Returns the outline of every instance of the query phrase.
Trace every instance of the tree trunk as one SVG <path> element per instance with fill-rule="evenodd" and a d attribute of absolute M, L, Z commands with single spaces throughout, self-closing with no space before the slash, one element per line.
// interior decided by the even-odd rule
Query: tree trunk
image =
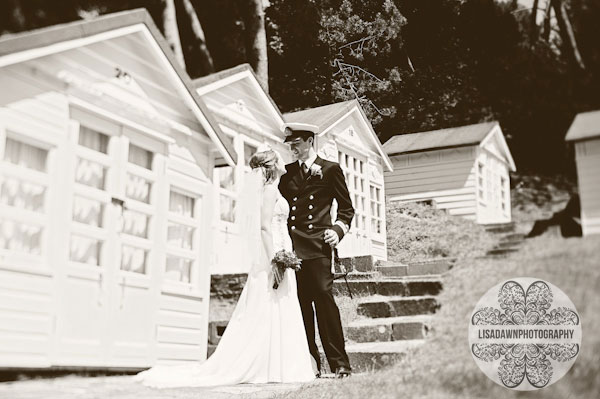
<path fill-rule="evenodd" d="M 170 46 L 174 53 L 177 60 L 185 70 L 185 62 L 182 49 L 179 32 L 176 15 L 176 12 L 174 0 L 161 0 L 164 6 L 163 13 L 163 29 L 166 41 Z"/>
<path fill-rule="evenodd" d="M 536 32 L 538 31 L 537 26 L 537 14 L 539 2 L 539 0 L 534 0 L 533 5 L 531 10 L 530 23 L 530 41 L 533 45 L 537 40 L 538 33 Z"/>
<path fill-rule="evenodd" d="M 575 37 L 563 0 L 552 0 L 552 2 L 555 13 L 560 31 L 563 47 L 569 54 L 568 56 L 576 63 L 579 68 L 585 69 L 585 65 L 579 51 Z"/>
<path fill-rule="evenodd" d="M 263 0 L 246 0 L 247 8 L 245 23 L 245 30 L 246 52 L 247 60 L 253 68 L 262 87 L 268 92 L 268 65 L 267 44 L 265 24 L 265 17 Z"/>
<path fill-rule="evenodd" d="M 214 62 L 206 44 L 206 38 L 201 24 L 192 2 L 189 0 L 182 0 L 184 8 L 190 20 L 191 29 L 195 36 L 200 54 L 202 67 L 204 74 L 209 74 L 214 72 Z"/>
<path fill-rule="evenodd" d="M 550 36 L 551 28 L 551 22 L 552 4 L 552 0 L 547 0 L 546 5 L 544 18 L 543 25 L 542 38 L 546 41 L 548 41 Z"/>

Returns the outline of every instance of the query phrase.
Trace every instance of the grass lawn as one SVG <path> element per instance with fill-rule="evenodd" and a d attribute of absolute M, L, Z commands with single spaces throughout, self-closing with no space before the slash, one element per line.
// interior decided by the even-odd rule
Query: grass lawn
<path fill-rule="evenodd" d="M 353 376 L 351 379 L 305 387 L 297 391 L 279 395 L 279 398 L 478 398 L 600 398 L 600 237 L 566 239 L 548 236 L 543 236 L 527 241 L 523 249 L 507 258 L 499 259 L 461 259 L 452 271 L 444 277 L 444 290 L 439 297 L 443 307 L 434 318 L 433 334 L 424 346 L 411 354 L 401 363 L 391 368 L 368 375 Z M 537 277 L 556 285 L 567 294 L 576 307 L 581 318 L 583 330 L 583 341 L 579 356 L 570 371 L 560 381 L 539 391 L 525 392 L 512 391 L 497 385 L 487 378 L 479 369 L 472 358 L 468 345 L 468 326 L 470 315 L 479 299 L 488 289 L 502 281 L 514 277 Z"/>

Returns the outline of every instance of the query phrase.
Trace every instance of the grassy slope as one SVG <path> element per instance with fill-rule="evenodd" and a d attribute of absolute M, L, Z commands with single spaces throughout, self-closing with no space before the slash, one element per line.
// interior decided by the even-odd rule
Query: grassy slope
<path fill-rule="evenodd" d="M 515 397 L 550 398 L 597 398 L 600 390 L 600 297 L 597 290 L 600 285 L 600 237 L 591 237 L 584 239 L 566 239 L 543 236 L 529 241 L 521 251 L 506 259 L 477 259 L 461 260 L 444 279 L 444 290 L 440 297 L 442 308 L 434 320 L 434 333 L 428 343 L 404 362 L 389 369 L 369 375 L 355 376 L 348 380 L 310 386 L 282 396 L 292 398 L 413 398 L 511 398 Z M 468 347 L 467 336 L 469 317 L 479 298 L 491 287 L 506 279 L 519 276 L 542 278 L 561 288 L 574 303 L 581 317 L 583 328 L 583 340 L 581 352 L 574 366 L 563 379 L 539 392 L 517 392 L 500 387 L 487 378 L 478 368 L 472 358 Z"/>
<path fill-rule="evenodd" d="M 481 226 L 471 221 L 461 218 L 448 215 L 445 211 L 436 209 L 430 206 L 418 203 L 401 204 L 390 202 L 386 204 L 388 259 L 403 262 L 423 260 L 441 257 L 448 257 L 457 258 L 483 256 L 494 244 L 496 239 Z"/>

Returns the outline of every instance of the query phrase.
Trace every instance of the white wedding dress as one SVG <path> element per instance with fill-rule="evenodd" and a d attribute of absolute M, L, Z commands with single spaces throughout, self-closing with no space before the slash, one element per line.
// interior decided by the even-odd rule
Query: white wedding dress
<path fill-rule="evenodd" d="M 156 366 L 135 376 L 136 380 L 153 387 L 210 386 L 230 385 L 243 383 L 298 382 L 308 382 L 315 378 L 298 300 L 295 271 L 287 269 L 282 282 L 276 290 L 272 288 L 273 281 L 270 263 L 261 251 L 263 260 L 252 268 L 230 321 L 213 355 L 205 362 L 191 365 L 171 366 Z M 278 193 L 272 220 L 272 232 L 275 252 L 281 249 L 292 250 L 292 243 L 287 230 L 287 222 L 289 207 L 286 200 Z"/>

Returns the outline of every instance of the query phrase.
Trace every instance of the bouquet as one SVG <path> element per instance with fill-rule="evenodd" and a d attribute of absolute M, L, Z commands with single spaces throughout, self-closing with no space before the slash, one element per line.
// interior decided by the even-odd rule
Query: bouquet
<path fill-rule="evenodd" d="M 277 252 L 271 262 L 273 270 L 274 280 L 273 288 L 277 289 L 283 279 L 284 274 L 287 268 L 292 269 L 296 271 L 300 270 L 301 266 L 301 260 L 296 256 L 295 252 L 286 251 L 282 249 Z"/>

